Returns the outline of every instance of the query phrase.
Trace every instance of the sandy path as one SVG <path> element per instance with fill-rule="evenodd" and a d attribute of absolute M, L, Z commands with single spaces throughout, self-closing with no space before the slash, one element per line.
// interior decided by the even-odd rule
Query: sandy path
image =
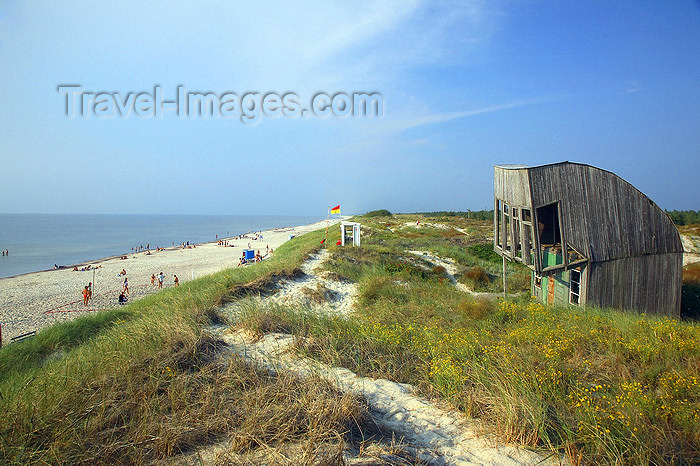
<path fill-rule="evenodd" d="M 228 304 L 221 309 L 224 314 L 234 316 L 240 312 L 242 306 L 247 306 L 249 300 L 256 305 L 273 303 L 279 305 L 293 306 L 298 305 L 321 312 L 348 315 L 353 309 L 355 298 L 358 292 L 357 284 L 346 281 L 340 281 L 329 278 L 328 274 L 320 271 L 319 267 L 329 256 L 328 249 L 321 249 L 320 251 L 312 255 L 302 264 L 301 268 L 303 275 L 294 279 L 282 279 L 272 295 L 263 297 L 252 297 L 247 300 L 237 301 Z M 320 303 L 309 298 L 309 294 L 325 294 L 325 301 Z"/>
<path fill-rule="evenodd" d="M 372 417 L 378 426 L 395 434 L 424 461 L 430 464 L 481 465 L 552 465 L 567 464 L 562 455 L 552 453 L 545 455 L 513 445 L 499 445 L 494 438 L 481 436 L 478 423 L 455 410 L 437 404 L 417 395 L 413 386 L 385 380 L 359 376 L 346 368 L 330 366 L 298 355 L 294 350 L 295 337 L 287 334 L 273 333 L 259 338 L 242 330 L 234 331 L 224 326 L 214 326 L 211 330 L 225 340 L 231 353 L 240 356 L 254 364 L 272 371 L 289 371 L 301 377 L 315 375 L 327 380 L 343 391 L 349 391 L 361 394 L 369 404 Z M 357 292 L 357 285 L 331 280 L 319 271 L 319 267 L 328 256 L 327 250 L 321 250 L 306 261 L 302 267 L 304 275 L 298 279 L 279 282 L 275 294 L 262 298 L 254 298 L 253 301 L 263 305 L 267 303 L 290 304 L 298 302 L 308 304 L 320 311 L 348 314 L 353 308 Z M 319 284 L 330 290 L 332 298 L 329 302 L 315 306 L 306 299 L 304 288 L 314 288 Z M 237 310 L 236 302 L 221 309 L 228 315 L 235 315 Z M 449 262 L 442 259 L 431 258 L 448 266 Z M 418 250 L 411 252 L 422 255 Z"/>
<path fill-rule="evenodd" d="M 130 292 L 129 299 L 133 300 L 158 291 L 158 287 L 151 285 L 150 276 L 162 272 L 165 276 L 165 286 L 173 286 L 174 274 L 178 277 L 181 283 L 237 265 L 243 251 L 248 245 L 265 255 L 267 245 L 274 250 L 289 239 L 290 235 L 298 235 L 325 227 L 326 220 L 308 225 L 260 232 L 261 239 L 255 240 L 254 233 L 237 240 L 228 237 L 229 247 L 218 246 L 216 242 L 200 244 L 191 249 L 170 248 L 147 255 L 145 252 L 128 254 L 124 261 L 117 258 L 96 260 L 87 263 L 98 269 L 87 271 L 76 271 L 65 269 L 40 272 L 0 279 L 0 321 L 3 343 L 9 343 L 12 337 L 40 329 L 55 322 L 69 320 L 94 310 L 118 307 L 117 298 L 126 277 L 118 275 L 122 269 L 126 269 Z M 90 282 L 94 282 L 93 299 L 85 309 L 82 304 L 82 288 Z"/>
<path fill-rule="evenodd" d="M 518 446 L 499 444 L 494 437 L 481 435 L 477 422 L 450 408 L 441 406 L 415 394 L 414 387 L 386 380 L 359 376 L 347 369 L 340 367 L 333 367 L 305 358 L 298 357 L 293 350 L 294 337 L 286 334 L 268 334 L 260 339 L 240 331 L 221 335 L 232 353 L 244 358 L 258 366 L 273 371 L 289 371 L 301 377 L 315 375 L 328 381 L 343 391 L 349 391 L 361 394 L 367 402 L 374 420 L 383 430 L 393 432 L 425 461 L 431 464 L 460 465 L 499 465 L 516 466 L 533 465 L 554 466 L 568 463 L 562 455 L 552 453 L 544 455 Z"/>

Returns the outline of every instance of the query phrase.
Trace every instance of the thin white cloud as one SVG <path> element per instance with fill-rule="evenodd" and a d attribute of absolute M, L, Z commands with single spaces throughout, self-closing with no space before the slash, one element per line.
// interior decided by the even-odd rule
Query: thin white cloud
<path fill-rule="evenodd" d="M 625 93 L 635 93 L 641 91 L 642 89 L 641 85 L 636 81 L 632 80 L 629 84 L 627 88 L 625 89 Z"/>
<path fill-rule="evenodd" d="M 544 99 L 535 99 L 533 100 L 520 100 L 498 105 L 490 106 L 472 110 L 443 113 L 428 114 L 409 119 L 391 121 L 384 126 L 382 130 L 394 131 L 398 132 L 417 127 L 422 126 L 442 123 L 456 119 L 468 117 L 481 114 L 494 112 L 524 106 L 544 101 Z"/>

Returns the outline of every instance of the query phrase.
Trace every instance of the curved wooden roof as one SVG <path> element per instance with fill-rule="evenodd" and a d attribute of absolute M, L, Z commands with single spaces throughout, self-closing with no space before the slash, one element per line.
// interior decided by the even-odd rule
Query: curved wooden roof
<path fill-rule="evenodd" d="M 667 214 L 645 195 L 629 183 L 611 172 L 585 164 L 568 162 L 531 167 L 513 166 L 495 166 L 495 195 L 499 198 L 514 205 L 530 205 L 533 209 L 556 202 L 560 204 L 562 228 L 566 242 L 594 262 L 654 254 L 682 253 L 683 249 L 677 229 Z"/>

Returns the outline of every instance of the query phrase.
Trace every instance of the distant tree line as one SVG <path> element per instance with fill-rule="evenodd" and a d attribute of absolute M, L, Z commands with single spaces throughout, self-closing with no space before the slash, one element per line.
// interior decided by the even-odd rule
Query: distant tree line
<path fill-rule="evenodd" d="M 446 211 L 424 212 L 416 212 L 411 215 L 421 215 L 427 217 L 460 217 L 481 220 L 492 220 L 494 212 L 493 210 L 482 210 L 480 211 Z M 363 216 L 367 218 L 378 217 L 392 217 L 393 214 L 389 211 L 385 209 L 381 209 L 368 212 Z"/>
<path fill-rule="evenodd" d="M 414 214 L 430 217 L 459 217 L 482 220 L 493 220 L 494 210 L 489 210 L 471 211 L 446 211 L 424 212 L 418 212 Z"/>
<path fill-rule="evenodd" d="M 671 211 L 667 210 L 665 211 L 675 224 L 681 226 L 681 225 L 700 224 L 700 211 L 688 210 L 675 210 Z"/>
<path fill-rule="evenodd" d="M 467 211 L 445 211 L 423 212 L 415 212 L 414 215 L 422 215 L 428 217 L 459 217 L 482 220 L 493 220 L 494 210 Z M 700 224 L 700 211 L 690 210 L 675 210 L 671 211 L 667 210 L 665 211 L 676 225 L 683 225 Z M 392 213 L 385 209 L 367 212 L 364 216 L 369 218 L 374 217 L 391 217 Z"/>

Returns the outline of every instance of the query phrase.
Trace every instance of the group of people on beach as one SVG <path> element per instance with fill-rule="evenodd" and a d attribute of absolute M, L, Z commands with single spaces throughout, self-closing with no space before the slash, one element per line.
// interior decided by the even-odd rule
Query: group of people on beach
<path fill-rule="evenodd" d="M 165 276 L 162 271 L 161 271 L 157 277 L 154 273 L 151 276 L 151 286 L 155 286 L 156 279 L 158 282 L 158 286 L 159 288 L 163 288 L 165 277 Z M 175 286 L 179 286 L 179 281 L 178 277 L 174 273 L 174 284 Z"/>
<path fill-rule="evenodd" d="M 128 277 L 124 277 L 123 287 L 119 296 L 118 299 L 119 304 L 123 305 L 127 303 L 128 299 L 129 291 Z M 122 272 L 120 272 L 119 276 L 126 275 L 126 273 L 125 269 L 122 269 Z"/>
<path fill-rule="evenodd" d="M 90 271 L 90 270 L 102 268 L 102 265 L 96 266 L 93 267 L 91 264 L 87 264 L 89 265 L 83 267 L 79 269 L 78 266 L 74 266 L 72 270 L 75 271 Z M 59 265 L 55 265 L 53 269 L 59 269 Z"/>
<path fill-rule="evenodd" d="M 116 276 L 125 278 L 122 284 L 122 288 L 118 297 L 119 304 L 126 304 L 128 301 L 128 297 L 130 293 L 129 282 L 126 270 L 122 268 L 122 271 Z M 82 291 L 83 301 L 83 305 L 87 307 L 93 295 L 92 289 L 93 285 L 91 281 L 89 284 L 84 287 Z M 161 271 L 156 277 L 155 273 L 151 275 L 151 285 L 155 286 L 157 280 L 159 288 L 163 288 L 165 279 L 165 274 Z M 179 278 L 174 273 L 174 285 L 179 287 Z"/>
<path fill-rule="evenodd" d="M 145 249 L 143 245 L 142 245 L 131 247 L 132 251 L 137 252 L 146 251 L 150 251 L 150 245 L 148 242 L 146 246 Z"/>
<path fill-rule="evenodd" d="M 82 292 L 83 300 L 83 305 L 87 307 L 89 302 L 92 297 L 92 292 L 93 294 L 92 287 L 92 282 L 89 282 L 89 284 L 85 286 Z"/>
<path fill-rule="evenodd" d="M 253 259 L 246 259 L 246 251 L 242 251 L 242 256 L 239 260 L 238 266 L 242 266 L 254 262 L 259 262 L 270 255 L 274 250 L 268 246 L 266 248 L 266 252 L 265 256 L 261 255 L 260 250 L 257 250 L 255 254 Z"/>
<path fill-rule="evenodd" d="M 125 277 L 124 280 L 122 290 L 118 298 L 119 304 L 126 304 L 128 300 L 129 290 L 128 277 Z M 161 271 L 158 275 L 152 274 L 150 278 L 151 284 L 153 286 L 155 286 L 157 280 L 158 288 L 162 289 L 164 285 L 165 277 L 164 273 Z M 179 287 L 179 278 L 174 273 L 174 285 Z M 126 276 L 126 272 L 123 268 L 119 275 L 123 275 Z"/>
<path fill-rule="evenodd" d="M 129 283 L 126 270 L 123 268 L 118 276 L 124 278 L 118 300 L 119 304 L 126 304 L 130 293 L 129 287 Z M 246 259 L 244 251 L 239 263 L 239 267 L 249 262 L 260 262 L 274 251 L 267 245 L 264 257 L 258 248 L 256 252 L 253 260 Z M 82 290 L 83 298 L 83 305 L 88 306 L 89 302 L 92 298 L 92 281 Z M 157 281 L 158 288 L 163 288 L 165 279 L 165 274 L 161 271 L 158 275 L 151 274 L 151 285 L 155 286 Z M 244 234 L 236 237 L 234 239 L 250 238 L 254 241 L 259 241 L 264 238 L 261 234 L 255 233 L 253 237 L 251 238 Z M 146 244 L 146 248 L 142 245 L 131 248 L 135 252 L 147 251 L 150 255 L 150 244 Z M 229 240 L 219 239 L 216 243 L 221 246 L 229 246 Z M 194 245 L 190 246 L 190 242 L 188 241 L 180 244 L 181 248 L 192 248 L 197 247 Z M 73 271 L 84 270 L 90 270 L 94 267 L 88 265 L 80 269 L 75 265 Z M 174 286 L 179 286 L 179 278 L 174 273 L 173 278 Z M 3 256 L 9 255 L 9 251 L 5 250 L 1 252 Z M 161 251 L 165 248 L 157 247 L 155 251 Z M 122 255 L 119 259 L 127 259 L 127 255 Z M 93 268 L 99 268 L 102 266 L 97 266 Z M 250 243 L 248 245 L 250 249 Z"/>

